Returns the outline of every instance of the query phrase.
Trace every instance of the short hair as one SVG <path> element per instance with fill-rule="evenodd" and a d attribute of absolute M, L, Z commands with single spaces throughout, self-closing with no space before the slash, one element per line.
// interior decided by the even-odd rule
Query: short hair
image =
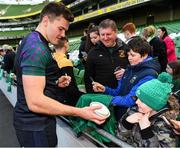
<path fill-rule="evenodd" d="M 115 22 L 116 21 L 114 21 L 110 19 L 106 19 L 102 21 L 101 21 L 99 25 L 99 30 L 100 28 L 107 29 L 105 28 L 110 28 L 115 31 L 117 30 L 117 26 Z"/>
<path fill-rule="evenodd" d="M 51 20 L 53 20 L 55 17 L 60 16 L 62 15 L 67 21 L 72 22 L 74 19 L 74 17 L 70 10 L 61 2 L 51 2 L 49 3 L 45 6 L 41 12 L 40 17 L 40 22 L 41 22 L 44 16 L 49 16 L 47 17 Z"/>
<path fill-rule="evenodd" d="M 66 37 L 61 37 L 63 38 L 59 39 L 58 44 L 54 45 L 54 48 L 57 49 L 62 49 L 60 48 L 64 47 L 64 45 L 67 41 L 68 43 L 68 38 Z"/>
<path fill-rule="evenodd" d="M 133 50 L 134 52 L 138 53 L 142 56 L 145 56 L 147 54 L 148 55 L 151 50 L 151 47 L 148 42 L 142 39 L 142 38 L 138 36 L 134 38 L 129 41 L 128 44 L 129 48 Z"/>
<path fill-rule="evenodd" d="M 136 31 L 136 27 L 134 23 L 129 23 L 125 24 L 122 28 L 122 32 L 129 31 L 131 33 L 135 33 Z"/>

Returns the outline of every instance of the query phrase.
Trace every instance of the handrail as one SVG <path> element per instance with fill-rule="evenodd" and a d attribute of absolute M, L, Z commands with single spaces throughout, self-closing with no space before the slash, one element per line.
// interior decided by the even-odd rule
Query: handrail
<path fill-rule="evenodd" d="M 99 128 L 94 129 L 96 130 L 96 132 L 103 136 L 107 138 L 112 142 L 118 146 L 122 147 L 126 147 L 131 148 L 134 146 L 128 144 L 128 143 L 125 142 L 121 140 L 110 134 L 104 130 Z M 82 134 L 87 136 L 103 147 L 108 147 L 106 146 L 102 143 L 101 143 L 98 141 L 88 133 L 85 131 L 86 132 L 82 132 Z M 70 123 L 68 119 L 62 116 L 56 116 L 66 122 L 70 127 Z"/>

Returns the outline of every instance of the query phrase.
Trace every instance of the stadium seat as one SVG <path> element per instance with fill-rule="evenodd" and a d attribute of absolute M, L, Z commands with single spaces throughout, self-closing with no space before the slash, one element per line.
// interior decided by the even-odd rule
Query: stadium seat
<path fill-rule="evenodd" d="M 84 74 L 85 70 L 81 70 L 78 75 L 75 76 L 76 81 L 77 85 L 84 84 Z"/>
<path fill-rule="evenodd" d="M 73 70 L 74 76 L 77 76 L 79 73 L 79 69 L 74 67 L 73 66 Z"/>

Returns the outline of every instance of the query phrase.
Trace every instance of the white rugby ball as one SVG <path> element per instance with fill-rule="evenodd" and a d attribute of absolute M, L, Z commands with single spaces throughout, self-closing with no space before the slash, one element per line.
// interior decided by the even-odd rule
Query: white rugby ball
<path fill-rule="evenodd" d="M 101 108 L 96 110 L 95 109 L 95 113 L 100 116 L 102 116 L 108 118 L 110 116 L 110 112 L 108 108 L 103 104 L 99 102 L 92 102 L 91 101 L 90 106 L 101 106 Z"/>

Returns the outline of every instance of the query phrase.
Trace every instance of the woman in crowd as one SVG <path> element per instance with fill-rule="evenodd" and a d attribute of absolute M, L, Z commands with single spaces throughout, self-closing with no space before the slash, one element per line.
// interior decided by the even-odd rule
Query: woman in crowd
<path fill-rule="evenodd" d="M 162 72 L 166 71 L 166 67 L 168 62 L 167 57 L 166 45 L 165 45 L 164 41 L 160 40 L 159 37 L 156 36 L 156 29 L 155 27 L 151 25 L 152 26 L 149 26 L 143 29 L 142 33 L 142 37 L 148 41 L 152 48 L 152 52 L 151 53 L 153 57 L 157 57 L 159 62 L 161 66 L 161 72 Z"/>
<path fill-rule="evenodd" d="M 179 113 L 180 107 L 178 101 L 172 96 L 168 97 L 171 92 L 171 87 L 170 83 L 172 82 L 172 76 L 165 72 L 159 75 L 158 79 L 154 79 L 143 84 L 137 89 L 136 94 L 136 104 L 138 105 L 128 110 L 128 111 L 118 123 L 117 134 L 118 137 L 123 140 L 134 146 L 141 147 L 175 147 L 176 143 L 176 138 L 172 128 L 167 120 L 173 119 L 177 119 L 176 118 Z"/>
<path fill-rule="evenodd" d="M 170 62 L 167 66 L 166 71 L 173 76 L 173 80 L 172 84 L 173 84 L 172 90 L 173 92 L 177 92 L 180 91 L 180 60 L 179 62 L 177 61 L 175 62 Z M 179 93 L 180 95 L 180 92 Z M 180 99 L 180 96 L 179 97 Z"/>
<path fill-rule="evenodd" d="M 95 48 L 96 43 L 99 41 L 99 33 L 98 26 L 93 25 L 93 26 L 89 28 L 88 33 L 86 37 L 86 40 L 85 47 L 84 51 L 81 51 L 83 59 L 86 61 L 88 53 Z"/>
<path fill-rule="evenodd" d="M 160 39 L 161 39 L 165 42 L 167 50 L 167 54 L 168 64 L 170 62 L 177 61 L 177 59 L 175 51 L 175 46 L 174 42 L 168 35 L 168 33 L 165 27 L 159 27 L 158 31 Z"/>
<path fill-rule="evenodd" d="M 91 44 L 91 49 L 89 50 L 92 50 L 94 45 L 96 45 L 96 44 L 99 40 L 100 36 L 99 38 L 99 33 L 98 26 L 96 26 L 92 27 L 89 31 L 89 36 L 92 46 Z"/>
<path fill-rule="evenodd" d="M 95 29 L 94 31 L 92 29 L 97 27 L 94 23 L 90 23 L 87 29 L 84 30 L 84 35 L 81 39 L 81 43 L 79 49 L 79 59 L 82 59 L 83 61 L 83 63 L 84 65 L 87 57 L 87 55 L 91 49 L 94 44 L 94 43 L 91 42 L 90 36 L 90 32 L 94 32 L 95 32 L 96 36 L 95 34 L 95 38 L 98 38 L 99 41 L 99 34 L 98 30 L 96 31 Z M 92 31 L 90 31 L 91 29 Z"/>

